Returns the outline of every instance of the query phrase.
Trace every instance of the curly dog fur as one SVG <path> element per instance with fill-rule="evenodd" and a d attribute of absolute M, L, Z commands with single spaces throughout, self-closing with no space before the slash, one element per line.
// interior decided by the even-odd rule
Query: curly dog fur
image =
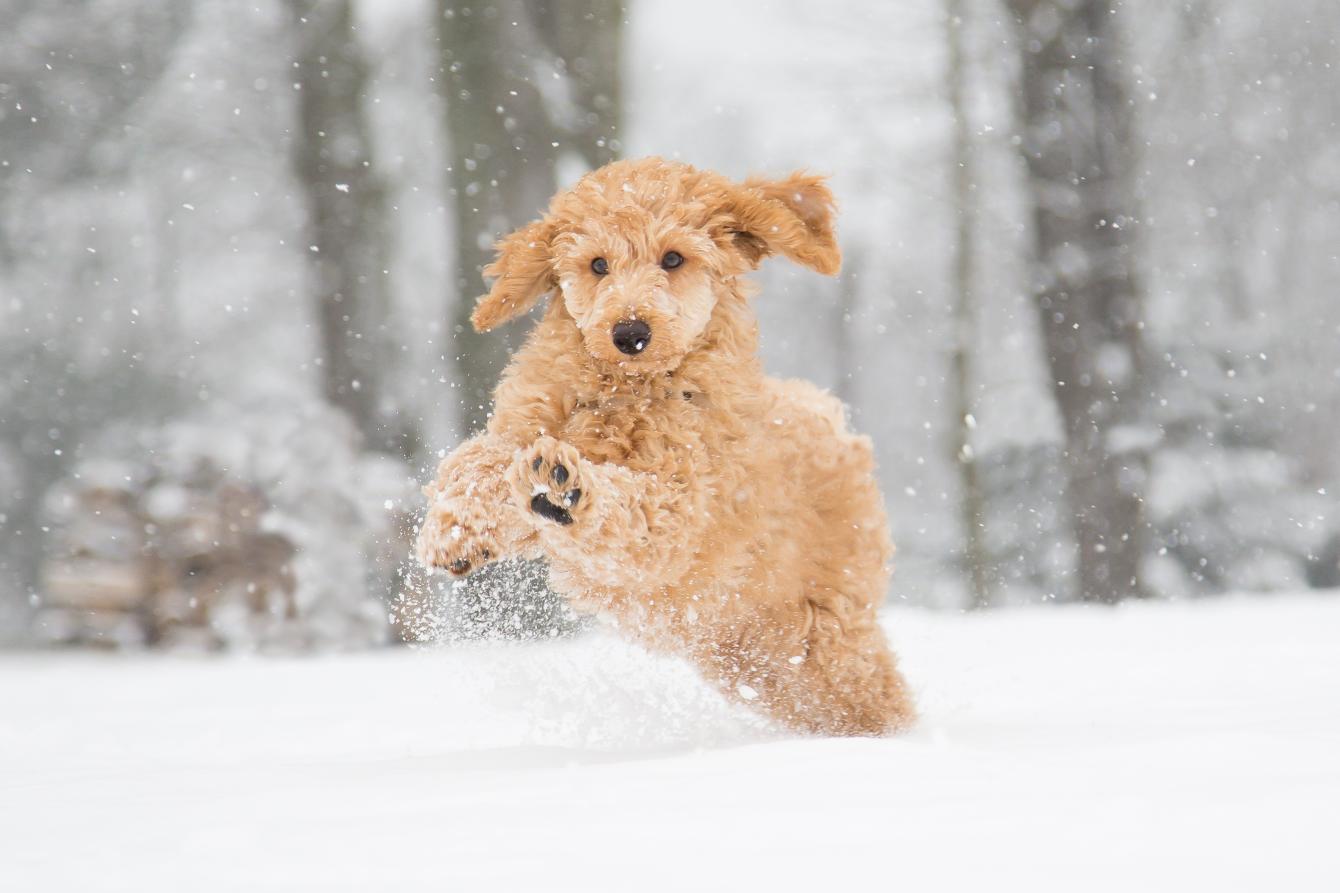
<path fill-rule="evenodd" d="M 498 259 L 483 272 L 494 281 L 472 316 L 481 332 L 524 314 L 552 291 L 558 294 L 503 374 L 489 425 L 444 459 L 426 492 L 430 505 L 417 542 L 420 561 L 461 575 L 504 556 L 546 557 L 552 586 L 581 610 L 600 612 L 646 646 L 685 655 L 729 696 L 751 703 L 792 728 L 827 734 L 872 735 L 898 730 L 913 721 L 911 698 L 875 618 L 892 552 L 869 440 L 846 430 L 841 402 L 805 382 L 766 378 L 757 355 L 757 328 L 744 275 L 775 253 L 829 275 L 840 269 L 831 193 L 818 176 L 738 182 L 676 162 L 651 158 L 608 164 L 555 197 L 546 215 L 498 242 Z M 621 349 L 610 333 L 634 322 L 648 335 Z"/>

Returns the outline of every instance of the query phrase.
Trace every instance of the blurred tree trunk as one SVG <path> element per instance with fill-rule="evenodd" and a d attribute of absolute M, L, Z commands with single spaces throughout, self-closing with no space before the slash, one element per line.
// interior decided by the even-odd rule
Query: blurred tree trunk
<path fill-rule="evenodd" d="M 1132 153 L 1133 109 L 1123 81 L 1116 11 L 1111 0 L 1010 0 L 1020 26 L 1023 150 L 1034 225 L 1033 283 L 1055 395 L 1064 422 L 1069 504 L 1078 546 L 1078 598 L 1108 602 L 1143 594 L 1140 571 L 1144 530 L 1142 500 L 1148 449 L 1137 429 L 1141 372 L 1142 293 L 1133 238 L 1137 202 Z"/>
<path fill-rule="evenodd" d="M 992 597 L 988 555 L 984 539 L 985 505 L 978 464 L 972 441 L 975 424 L 974 378 L 971 357 L 976 341 L 976 312 L 973 277 L 976 250 L 975 241 L 976 205 L 971 125 L 967 96 L 968 67 L 963 0 L 946 0 L 947 72 L 947 96 L 953 118 L 951 165 L 951 182 L 955 214 L 955 238 L 950 285 L 953 297 L 953 329 L 950 390 L 954 417 L 952 424 L 952 453 L 960 484 L 959 509 L 964 538 L 962 559 L 969 586 L 970 605 L 975 608 L 989 607 Z"/>
<path fill-rule="evenodd" d="M 307 210 L 310 292 L 320 333 L 322 386 L 326 399 L 349 415 L 369 447 L 412 457 L 418 448 L 413 424 L 396 418 L 386 392 L 388 373 L 395 359 L 388 329 L 390 311 L 384 195 L 372 166 L 372 140 L 362 103 L 368 87 L 368 66 L 357 39 L 350 0 L 289 0 L 295 31 L 298 126 L 293 139 L 293 160 Z"/>
<path fill-rule="evenodd" d="M 854 408 L 857 392 L 857 375 L 859 371 L 859 361 L 853 328 L 857 323 L 860 310 L 860 275 L 865 266 L 865 254 L 858 246 L 848 249 L 844 248 L 843 272 L 837 284 L 837 303 L 832 316 L 831 340 L 834 348 L 835 366 L 834 372 L 835 382 L 833 392 L 848 408 L 850 413 Z"/>
<path fill-rule="evenodd" d="M 576 0 L 560 3 L 529 3 L 522 0 L 496 0 L 486 3 L 439 0 L 439 30 L 454 230 L 454 285 L 449 322 L 461 409 L 462 436 L 485 425 L 493 388 L 511 345 L 520 340 L 518 332 L 477 334 L 468 322 L 474 296 L 482 292 L 481 270 L 491 259 L 493 242 L 540 214 L 557 188 L 557 161 L 564 150 L 573 151 L 590 168 L 614 159 L 619 148 L 620 104 L 619 71 L 623 4 L 614 0 Z"/>
<path fill-rule="evenodd" d="M 581 0 L 574 2 L 556 2 L 528 4 L 536 16 L 535 26 L 566 74 L 571 97 L 570 108 L 558 117 L 568 146 L 580 153 L 587 166 L 594 169 L 618 158 L 619 136 L 622 127 L 621 56 L 622 25 L 625 14 L 625 0 Z"/>

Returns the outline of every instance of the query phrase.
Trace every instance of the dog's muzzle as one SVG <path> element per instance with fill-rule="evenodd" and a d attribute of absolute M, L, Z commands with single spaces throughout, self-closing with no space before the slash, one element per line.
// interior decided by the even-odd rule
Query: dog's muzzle
<path fill-rule="evenodd" d="M 615 324 L 612 330 L 612 340 L 617 349 L 624 354 L 632 356 L 639 354 L 645 349 L 651 338 L 651 330 L 647 324 L 639 320 L 622 321 Z"/>

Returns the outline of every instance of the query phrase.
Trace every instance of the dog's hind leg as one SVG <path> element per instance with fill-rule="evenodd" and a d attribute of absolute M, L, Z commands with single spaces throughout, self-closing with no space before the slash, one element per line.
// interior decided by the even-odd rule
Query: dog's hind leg
<path fill-rule="evenodd" d="M 882 735 L 909 727 L 916 717 L 911 695 L 871 611 L 834 611 L 840 599 L 815 600 L 807 597 L 788 607 L 778 606 L 741 616 L 731 628 L 722 631 L 716 640 L 694 654 L 707 674 L 730 696 L 761 709 L 791 729 L 826 735 Z"/>
<path fill-rule="evenodd" d="M 807 647 L 803 659 L 795 665 L 796 675 L 781 686 L 779 706 L 792 714 L 795 724 L 810 731 L 841 735 L 882 735 L 909 727 L 916 717 L 911 695 L 880 629 L 873 617 L 844 629 L 835 618 L 820 612 L 805 642 Z"/>

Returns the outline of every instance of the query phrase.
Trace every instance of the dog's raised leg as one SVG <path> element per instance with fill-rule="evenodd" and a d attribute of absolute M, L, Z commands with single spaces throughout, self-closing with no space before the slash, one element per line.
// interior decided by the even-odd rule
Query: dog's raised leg
<path fill-rule="evenodd" d="M 693 511 L 696 493 L 687 487 L 666 486 L 654 476 L 611 464 L 586 461 L 572 445 L 545 435 L 517 454 L 508 475 L 515 507 L 530 513 L 541 543 L 555 570 L 603 587 L 637 588 L 646 576 L 663 585 L 680 577 L 693 561 L 694 523 L 705 514 Z"/>
<path fill-rule="evenodd" d="M 512 500 L 506 477 L 516 452 L 514 444 L 494 434 L 481 433 L 468 440 L 441 461 L 434 481 L 423 488 L 428 500 L 427 512 L 416 542 L 417 557 L 427 567 L 441 567 L 458 576 L 463 576 L 491 561 L 526 553 L 527 541 L 534 541 L 533 523 L 518 511 Z"/>

